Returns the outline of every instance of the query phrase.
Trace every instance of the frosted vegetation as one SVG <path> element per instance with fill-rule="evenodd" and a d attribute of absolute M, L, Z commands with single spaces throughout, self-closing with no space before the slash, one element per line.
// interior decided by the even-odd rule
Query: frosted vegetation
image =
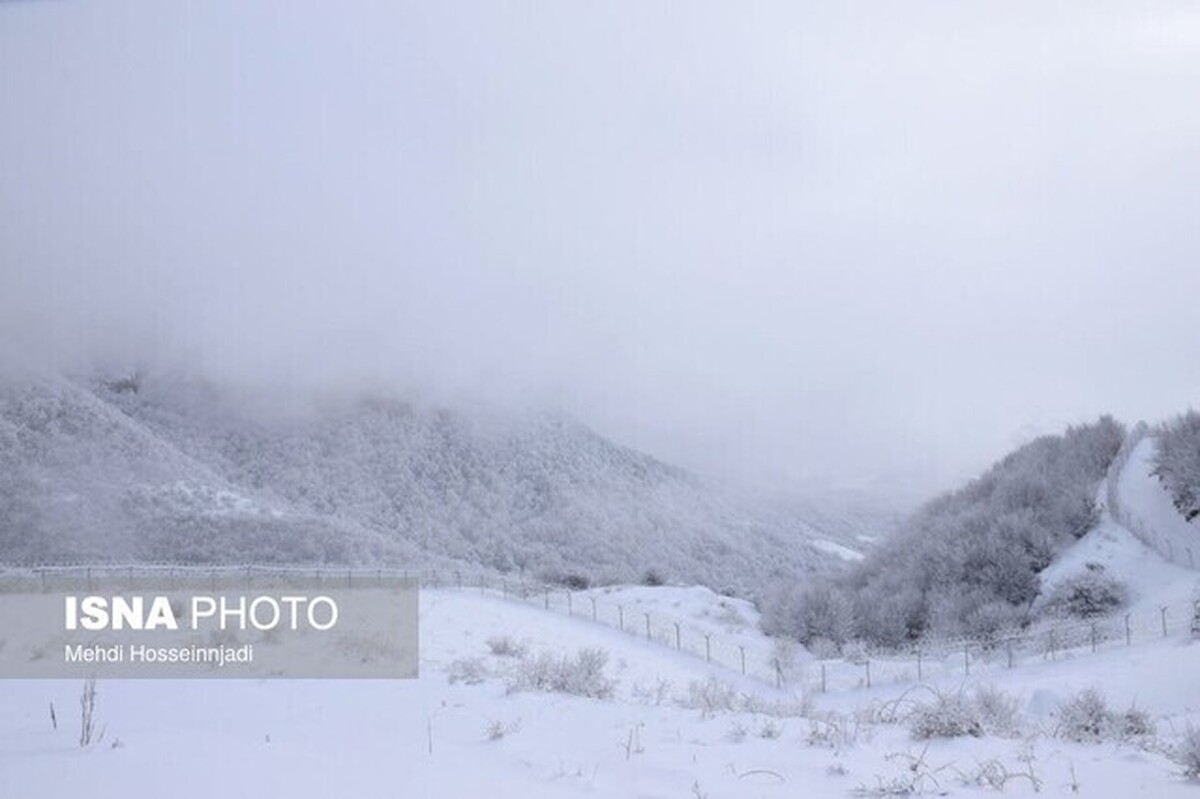
<path fill-rule="evenodd" d="M 682 470 L 608 441 L 579 425 L 553 418 L 430 409 L 387 398 L 337 400 L 320 407 L 261 405 L 198 381 L 133 378 L 108 382 L 43 379 L 0 385 L 0 562 L 28 563 L 97 560 L 386 564 L 482 568 L 582 585 L 611 581 L 637 582 L 653 569 L 660 580 L 697 583 L 748 595 L 764 584 L 801 582 L 838 560 L 806 543 L 824 537 L 792 510 L 751 502 L 714 489 Z"/>
<path fill-rule="evenodd" d="M 813 647 L 839 648 L 854 638 L 875 646 L 896 647 L 926 636 L 968 636 L 982 639 L 1026 624 L 1031 603 L 1040 593 L 1039 574 L 1059 553 L 1092 528 L 1099 517 L 1095 494 L 1126 433 L 1120 424 L 1107 416 L 1092 424 L 1070 428 L 1062 435 L 1041 437 L 1015 451 L 968 485 L 929 502 L 891 537 L 845 574 L 810 586 L 786 587 L 769 601 L 763 623 L 772 631 L 791 634 Z M 1098 574 L 1081 578 L 1080 584 L 1064 588 L 1051 607 L 1087 615 L 1121 602 L 1120 591 Z"/>
<path fill-rule="evenodd" d="M 1200 413 L 1190 411 L 1164 425 L 1157 436 L 1158 446 L 1155 461 L 1155 473 L 1169 491 L 1177 509 L 1190 521 L 1200 514 Z"/>

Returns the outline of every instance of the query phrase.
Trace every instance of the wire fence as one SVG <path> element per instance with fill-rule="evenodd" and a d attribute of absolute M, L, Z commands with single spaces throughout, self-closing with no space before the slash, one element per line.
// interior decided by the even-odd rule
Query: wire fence
<path fill-rule="evenodd" d="M 0 590 L 15 592 L 55 591 L 66 585 L 101 588 L 106 582 L 153 576 L 170 580 L 194 580 L 213 586 L 269 586 L 271 582 L 301 576 L 320 584 L 369 587 L 373 582 L 395 577 L 416 578 L 424 588 L 470 592 L 516 602 L 602 625 L 779 689 L 800 693 L 851 691 L 951 677 L 967 677 L 1100 653 L 1175 637 L 1200 635 L 1200 600 L 1160 606 L 1154 612 L 1126 613 L 1085 620 L 1049 620 L 1027 628 L 982 638 L 926 640 L 898 652 L 848 648 L 839 658 L 816 659 L 784 640 L 767 639 L 750 624 L 731 616 L 727 621 L 682 618 L 605 588 L 575 588 L 491 573 L 441 569 L 345 568 L 322 566 L 204 566 L 169 564 L 80 564 L 26 568 L 0 568 Z"/>

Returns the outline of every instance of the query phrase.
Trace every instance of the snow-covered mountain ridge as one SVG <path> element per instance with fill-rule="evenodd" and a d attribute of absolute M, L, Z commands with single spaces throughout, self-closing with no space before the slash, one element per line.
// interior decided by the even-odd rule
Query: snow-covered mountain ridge
<path fill-rule="evenodd" d="M 830 554 L 830 538 L 857 549 L 862 543 L 812 525 L 792 510 L 739 499 L 648 455 L 614 444 L 579 424 L 545 416 L 488 414 L 425 408 L 388 398 L 358 399 L 303 412 L 246 411 L 230 393 L 204 383 L 182 380 L 95 381 L 37 378 L 0 385 L 0 561 L 20 563 L 123 559 L 196 562 L 463 563 L 533 576 L 577 576 L 594 581 L 641 579 L 651 569 L 670 579 L 740 591 L 830 568 L 841 558 Z"/>

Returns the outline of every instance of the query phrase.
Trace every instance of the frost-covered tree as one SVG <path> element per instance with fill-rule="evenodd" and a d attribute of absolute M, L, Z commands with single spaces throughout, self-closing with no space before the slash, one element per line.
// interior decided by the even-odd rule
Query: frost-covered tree
<path fill-rule="evenodd" d="M 1200 514 L 1200 413 L 1190 410 L 1161 428 L 1157 437 L 1157 448 L 1154 461 L 1154 473 L 1163 483 L 1170 493 L 1177 508 L 1190 521 Z"/>

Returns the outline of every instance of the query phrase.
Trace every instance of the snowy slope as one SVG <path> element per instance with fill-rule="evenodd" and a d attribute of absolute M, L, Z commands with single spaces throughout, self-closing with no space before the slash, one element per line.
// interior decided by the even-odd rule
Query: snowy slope
<path fill-rule="evenodd" d="M 1134 428 L 1128 453 L 1117 459 L 1110 473 L 1097 492 L 1101 513 L 1099 524 L 1076 543 L 1059 555 L 1041 575 L 1042 597 L 1047 596 L 1062 581 L 1086 571 L 1089 564 L 1097 564 L 1129 589 L 1130 597 L 1125 611 L 1136 614 L 1147 614 L 1164 606 L 1185 609 L 1192 600 L 1199 598 L 1200 574 L 1191 568 L 1187 553 L 1191 547 L 1200 552 L 1200 528 L 1186 521 L 1174 506 L 1167 491 L 1152 473 L 1155 439 L 1141 434 L 1141 428 Z"/>
<path fill-rule="evenodd" d="M 387 563 L 405 567 L 457 563 L 533 577 L 580 575 L 594 581 L 636 581 L 652 568 L 671 581 L 699 583 L 748 595 L 773 581 L 793 581 L 840 564 L 840 558 L 808 542 L 828 538 L 797 513 L 734 496 L 642 453 L 614 444 L 580 425 L 550 417 L 425 408 L 387 398 L 361 398 L 305 407 L 282 407 L 193 380 L 171 379 L 88 383 L 50 378 L 0 386 L 0 562 L 117 560 Z"/>
<path fill-rule="evenodd" d="M 1176 509 L 1168 491 L 1152 473 L 1156 442 L 1154 436 L 1146 436 L 1136 444 L 1119 476 L 1115 498 L 1118 504 L 1114 515 L 1140 537 L 1173 562 L 1189 568 L 1200 568 L 1200 525 L 1188 522 Z"/>
<path fill-rule="evenodd" d="M 80 750 L 72 714 L 80 686 L 64 682 L 0 682 L 0 796 L 33 799 L 81 795 L 130 799 L 238 797 L 536 797 L 597 796 L 664 797 L 838 797 L 911 779 L 918 758 L 937 779 L 925 785 L 930 793 L 968 796 L 996 794 L 978 783 L 985 763 L 1013 771 L 1032 767 L 1043 796 L 1148 797 L 1194 796 L 1195 790 L 1158 749 L 1171 744 L 1188 721 L 1200 718 L 1200 684 L 1189 677 L 1200 665 L 1200 646 L 1174 641 L 988 675 L 986 680 L 1018 699 L 1023 720 L 1018 735 L 914 742 L 904 724 L 890 723 L 881 709 L 913 698 L 909 685 L 812 697 L 809 704 L 619 631 L 496 597 L 443 589 L 422 594 L 422 677 L 402 682 L 113 681 L 101 684 L 98 715 L 106 733 L 102 743 Z M 617 689 L 611 700 L 506 690 L 502 675 L 514 659 L 490 655 L 486 639 L 505 634 L 536 652 L 569 653 L 582 646 L 604 648 Z M 1051 736 L 1057 702 L 1088 685 L 1102 690 L 1116 708 L 1134 702 L 1153 714 L 1161 742 L 1152 746 L 1071 743 Z M 758 697 L 755 709 L 720 710 L 708 715 L 688 703 L 689 685 L 715 676 Z M 476 684 L 449 681 L 449 673 L 464 660 L 480 662 L 487 676 Z M 701 611 L 699 594 L 663 589 L 656 601 Z M 1005 785 L 1005 795 L 1034 795 L 1031 784 L 1017 778 Z M 839 722 L 847 732 L 835 742 L 822 733 Z M 53 730 L 47 709 L 57 707 L 61 726 Z M 947 679 L 942 690 L 957 690 L 962 679 Z"/>

